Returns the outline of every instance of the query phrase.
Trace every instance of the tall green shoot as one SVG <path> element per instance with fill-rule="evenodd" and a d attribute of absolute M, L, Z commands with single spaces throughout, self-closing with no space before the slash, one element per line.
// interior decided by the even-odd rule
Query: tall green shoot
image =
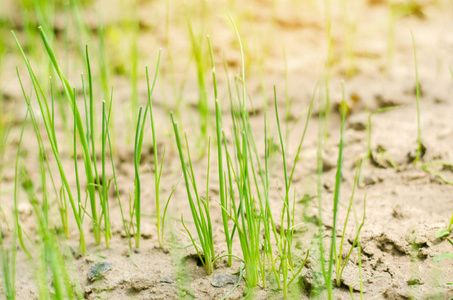
<path fill-rule="evenodd" d="M 161 217 L 160 206 L 160 183 L 165 156 L 165 148 L 161 160 L 160 167 L 157 155 L 157 150 L 156 133 L 152 105 L 152 96 L 157 78 L 159 67 L 161 55 L 161 48 L 159 51 L 154 78 L 152 85 L 151 87 L 149 78 L 148 67 L 146 67 L 146 76 L 148 92 L 148 101 L 147 105 L 149 109 L 150 113 L 150 121 L 151 125 L 153 146 L 154 148 L 153 154 L 155 170 L 154 172 L 155 186 L 155 201 L 156 205 L 157 225 L 157 230 L 159 246 L 162 248 L 164 245 L 164 229 L 163 222 L 166 211 L 171 195 L 170 196 L 165 207 L 163 217 Z"/>
<path fill-rule="evenodd" d="M 323 107 L 324 107 L 323 99 L 322 90 L 321 90 L 318 97 L 318 107 L 319 111 L 318 126 L 318 132 L 317 155 L 317 187 L 318 209 L 318 239 L 319 253 L 321 269 L 323 277 L 325 284 L 327 281 L 327 274 L 325 260 L 324 256 L 325 252 L 324 244 L 323 237 L 324 239 L 324 234 L 322 218 L 322 199 L 323 185 L 322 181 L 323 167 L 323 145 L 325 133 L 325 127 Z"/>
<path fill-rule="evenodd" d="M 414 163 L 415 164 L 419 161 L 422 155 L 422 148 L 423 148 L 421 140 L 421 134 L 420 113 L 420 86 L 418 76 L 418 67 L 416 49 L 416 45 L 413 33 L 411 30 L 411 35 L 413 44 L 414 52 L 415 69 L 416 89 L 417 111 L 417 126 L 418 130 L 417 131 L 418 135 L 417 136 L 417 140 L 418 146 Z"/>
<path fill-rule="evenodd" d="M 334 263 L 335 259 L 334 255 L 336 252 L 336 236 L 337 222 L 338 206 L 340 199 L 340 190 L 342 178 L 343 153 L 344 143 L 344 132 L 346 112 L 346 100 L 345 95 L 344 82 L 341 83 L 342 89 L 342 106 L 341 123 L 340 134 L 339 151 L 337 163 L 337 169 L 335 179 L 335 186 L 333 202 L 333 221 L 331 233 L 332 236 L 331 241 L 331 245 L 329 259 L 329 266 L 328 270 L 326 283 L 328 295 L 328 299 L 332 299 L 332 276 Z"/>
<path fill-rule="evenodd" d="M 286 154 L 280 122 L 278 110 L 276 87 L 274 85 L 274 102 L 277 125 L 279 136 L 282 156 L 284 177 L 285 179 L 285 190 L 284 201 L 281 216 L 281 223 L 280 240 L 278 241 L 280 254 L 281 266 L 283 278 L 283 294 L 285 299 L 287 296 L 288 288 L 290 280 L 289 279 L 288 269 L 292 269 L 293 265 L 292 256 L 292 246 L 294 230 L 296 226 L 295 221 L 295 194 L 292 203 L 292 208 L 290 201 L 290 193 L 291 185 L 298 160 L 299 162 L 299 157 L 309 122 L 314 101 L 315 91 L 313 93 L 308 110 L 307 117 L 302 136 L 300 140 L 289 177 L 288 175 L 286 159 Z M 286 216 L 286 229 L 284 229 L 284 220 Z"/>
<path fill-rule="evenodd" d="M 207 37 L 211 59 L 212 72 L 214 89 L 215 110 L 216 126 L 216 133 L 218 161 L 218 173 L 219 181 L 220 199 L 220 203 L 222 207 L 222 219 L 223 227 L 225 238 L 227 244 L 228 256 L 228 265 L 231 266 L 232 262 L 232 239 L 229 234 L 228 220 L 227 207 L 228 207 L 227 200 L 227 187 L 226 182 L 224 176 L 222 145 L 222 120 L 221 111 L 219 103 L 217 85 L 215 64 L 213 51 L 209 35 Z"/>
<path fill-rule="evenodd" d="M 137 120 L 135 136 L 134 149 L 134 168 L 135 172 L 134 189 L 134 208 L 136 224 L 135 239 L 135 245 L 136 249 L 140 249 L 141 223 L 141 193 L 140 166 L 141 151 L 142 147 L 144 134 L 144 128 L 148 106 L 146 109 L 142 119 L 142 112 L 143 108 L 140 106 Z"/>

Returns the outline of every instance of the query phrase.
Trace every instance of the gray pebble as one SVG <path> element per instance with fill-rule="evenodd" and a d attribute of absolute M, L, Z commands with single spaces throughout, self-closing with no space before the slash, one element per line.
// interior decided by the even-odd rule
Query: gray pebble
<path fill-rule="evenodd" d="M 160 281 L 162 283 L 170 283 L 168 284 L 174 283 L 174 281 L 172 277 L 168 276 L 165 276 L 161 278 Z"/>
<path fill-rule="evenodd" d="M 236 284 L 237 280 L 237 276 L 232 275 L 228 274 L 218 274 L 211 283 L 212 286 L 217 288 L 221 288 L 224 287 L 229 284 L 233 285 Z"/>

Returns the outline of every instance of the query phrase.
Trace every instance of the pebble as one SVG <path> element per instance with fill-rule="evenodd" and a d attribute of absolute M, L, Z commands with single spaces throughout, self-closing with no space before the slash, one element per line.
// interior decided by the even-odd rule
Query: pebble
<path fill-rule="evenodd" d="M 165 276 L 161 278 L 160 281 L 162 283 L 166 283 L 170 284 L 175 282 L 174 281 L 172 277 L 168 276 Z"/>
<path fill-rule="evenodd" d="M 217 288 L 221 288 L 224 287 L 229 284 L 233 285 L 236 284 L 237 280 L 237 276 L 228 274 L 218 274 L 211 283 L 212 286 Z"/>

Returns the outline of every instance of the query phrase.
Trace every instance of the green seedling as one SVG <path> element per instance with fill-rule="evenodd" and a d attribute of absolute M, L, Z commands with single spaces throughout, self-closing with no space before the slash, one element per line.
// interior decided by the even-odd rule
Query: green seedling
<path fill-rule="evenodd" d="M 181 217 L 181 221 L 189 236 L 201 262 L 205 268 L 208 275 L 211 274 L 215 266 L 215 255 L 214 251 L 212 229 L 209 202 L 209 180 L 210 158 L 210 141 L 208 144 L 208 163 L 207 172 L 206 195 L 206 199 L 203 199 L 198 192 L 197 185 L 191 159 L 187 136 L 185 138 L 188 156 L 188 162 L 186 163 L 183 153 L 180 137 L 178 125 L 174 118 L 172 113 L 171 116 L 173 126 L 183 174 L 188 198 L 192 215 L 198 236 L 199 243 L 197 243 L 185 224 L 182 215 Z M 203 255 L 201 254 L 200 250 L 202 251 Z"/>
<path fill-rule="evenodd" d="M 35 134 L 37 140 L 39 151 L 39 162 L 40 166 L 41 176 L 42 186 L 41 184 L 43 198 L 42 205 L 42 210 L 44 221 L 47 227 L 49 223 L 48 210 L 48 193 L 46 181 L 46 174 L 45 169 L 47 168 L 48 173 L 51 180 L 52 185 L 56 200 L 59 199 L 59 194 L 56 187 L 55 182 L 53 178 L 47 155 L 45 149 L 43 141 L 39 128 L 38 122 L 36 118 L 35 114 L 31 106 L 30 97 L 26 95 L 23 84 L 21 79 L 17 67 L 16 72 L 21 86 L 22 92 L 28 108 L 28 110 Z M 53 111 L 52 112 L 52 124 L 54 124 L 54 120 Z M 80 216 L 80 209 L 79 214 Z"/>
<path fill-rule="evenodd" d="M 148 110 L 148 106 L 147 106 L 144 114 L 142 118 L 142 112 L 143 108 L 140 107 L 138 116 L 137 121 L 135 137 L 134 148 L 134 168 L 135 172 L 134 191 L 133 212 L 131 212 L 131 216 L 135 215 L 136 224 L 135 239 L 135 245 L 136 249 L 140 249 L 141 223 L 141 186 L 139 164 L 140 166 L 141 151 L 143 142 L 144 134 L 144 127 L 147 115 Z"/>
<path fill-rule="evenodd" d="M 299 143 L 291 171 L 288 175 L 285 150 L 279 117 L 276 92 L 276 89 L 274 85 L 274 102 L 277 125 L 280 140 L 281 154 L 282 152 L 283 167 L 285 182 L 285 191 L 283 207 L 281 214 L 280 231 L 279 241 L 277 242 L 280 254 L 279 256 L 281 263 L 281 269 L 283 277 L 283 297 L 286 298 L 289 284 L 292 280 L 288 279 L 289 272 L 293 267 L 292 248 L 294 231 L 297 225 L 295 223 L 295 189 L 291 209 L 290 198 L 290 190 L 294 174 L 299 158 L 305 135 L 307 131 L 313 105 L 315 93 L 314 91 L 308 110 L 307 117 L 302 136 Z M 284 229 L 284 221 L 286 217 L 286 229 Z"/>
<path fill-rule="evenodd" d="M 418 133 L 417 140 L 418 146 L 414 163 L 415 165 L 421 159 L 423 148 L 421 140 L 421 134 L 420 113 L 420 86 L 418 76 L 418 67 L 416 50 L 416 46 L 414 37 L 412 32 L 411 30 L 411 34 L 413 43 L 414 53 L 415 69 L 416 89 L 417 111 L 417 123 Z"/>
<path fill-rule="evenodd" d="M 231 266 L 232 262 L 232 235 L 231 238 L 229 232 L 228 219 L 228 215 L 226 210 L 228 206 L 227 199 L 228 201 L 227 192 L 227 185 L 223 166 L 222 139 L 222 119 L 218 96 L 218 95 L 215 64 L 213 51 L 209 35 L 208 34 L 207 38 L 211 60 L 212 71 L 214 91 L 215 108 L 216 126 L 216 132 L 218 163 L 219 190 L 220 194 L 220 204 L 222 208 L 222 219 L 223 227 L 225 238 L 227 244 L 228 256 L 228 265 Z"/>
<path fill-rule="evenodd" d="M 236 185 L 239 196 L 239 205 L 232 199 L 231 204 L 231 212 L 230 216 L 237 229 L 245 265 L 247 286 L 252 290 L 257 284 L 259 280 L 259 269 L 264 277 L 264 266 L 261 262 L 260 255 L 260 236 L 262 220 L 258 213 L 255 199 L 252 195 L 251 186 L 252 180 L 256 180 L 255 173 L 253 169 L 253 159 L 252 152 L 249 141 L 253 139 L 248 121 L 248 113 L 246 107 L 245 63 L 242 42 L 236 25 L 230 16 L 228 16 L 235 30 L 239 44 L 241 55 L 241 78 L 237 80 L 241 80 L 242 91 L 239 91 L 238 83 L 236 86 L 238 93 L 239 108 L 235 113 L 233 104 L 231 107 L 231 113 L 233 124 L 233 128 L 235 152 L 236 170 L 234 168 L 232 159 L 225 145 L 228 170 L 228 174 L 230 185 L 230 196 L 233 197 L 234 193 L 233 186 L 233 180 Z M 260 209 L 264 211 L 261 198 L 259 195 Z M 240 120 L 235 120 L 237 115 Z M 236 231 L 233 227 L 233 233 Z"/>
<path fill-rule="evenodd" d="M 55 133 L 53 133 L 53 125 L 50 115 L 48 102 L 38 81 L 17 39 L 13 33 L 17 44 L 21 52 L 28 69 L 40 107 L 54 156 L 57 162 L 63 182 L 73 209 L 79 231 L 81 236 L 83 236 L 82 224 L 78 215 L 73 196 L 70 189 L 60 158 L 57 145 L 57 141 L 54 139 Z M 77 125 L 82 147 L 89 194 L 91 203 L 92 215 L 93 220 L 98 220 L 95 199 L 95 190 L 91 159 L 81 117 L 77 110 L 76 116 Z M 67 99 L 71 105 L 74 98 L 73 91 L 66 78 L 59 67 L 52 49 L 42 28 L 40 27 L 40 32 L 47 51 L 53 65 L 63 85 Z M 96 242 L 100 243 L 100 230 L 99 226 L 95 221 L 93 225 Z M 80 240 L 84 243 L 84 238 Z"/>
<path fill-rule="evenodd" d="M 352 245 L 350 249 L 347 253 L 344 262 L 342 261 L 343 255 L 344 237 L 345 237 L 347 225 L 352 207 L 353 207 L 353 203 L 354 195 L 358 180 L 360 167 L 360 163 L 357 161 L 356 174 L 355 172 L 354 182 L 349 204 L 348 209 L 344 223 L 343 228 L 341 239 L 339 247 L 339 251 L 337 252 L 335 244 L 335 254 L 334 252 L 335 257 L 336 277 L 336 283 L 337 287 L 341 287 L 341 280 L 344 269 L 352 253 L 353 249 L 357 246 L 359 242 L 360 232 L 363 226 L 365 221 L 366 211 L 366 194 L 364 201 L 364 208 L 363 217 L 362 221 L 360 225 L 356 224 L 358 227 L 356 231 L 356 236 Z"/>
<path fill-rule="evenodd" d="M 161 50 L 159 50 L 158 58 L 153 82 L 151 87 L 150 84 L 148 71 L 148 67 L 146 67 L 146 75 L 148 91 L 148 106 L 150 113 L 150 118 L 152 134 L 153 145 L 154 149 L 153 154 L 155 170 L 154 179 L 155 177 L 155 200 L 156 204 L 157 226 L 157 230 L 159 245 L 162 249 L 164 245 L 164 223 L 167 210 L 169 203 L 174 192 L 179 182 L 174 186 L 167 200 L 162 217 L 160 211 L 160 184 L 163 166 L 164 165 L 165 153 L 165 147 L 162 156 L 160 166 L 157 155 L 157 150 L 156 133 L 152 105 L 152 96 L 157 78 L 159 67 L 161 54 Z"/>
<path fill-rule="evenodd" d="M 110 127 L 108 121 L 110 118 L 110 114 L 108 119 L 106 113 L 106 104 L 104 100 L 102 103 L 102 122 L 101 145 L 101 150 L 102 152 L 101 156 L 102 176 L 102 183 L 99 187 L 102 192 L 102 197 L 100 197 L 101 201 L 102 213 L 104 217 L 104 234 L 106 247 L 109 248 L 109 241 L 112 237 L 111 227 L 110 222 L 110 212 L 108 195 L 108 191 L 110 186 L 110 182 L 107 178 L 106 171 L 106 153 L 107 133 L 106 128 Z M 111 105 L 113 101 L 111 99 L 110 104 Z"/>
<path fill-rule="evenodd" d="M 230 154 L 228 149 L 224 131 L 222 129 L 222 135 L 227 172 L 224 173 L 226 199 L 229 199 L 228 207 L 221 206 L 223 211 L 228 211 L 228 216 L 234 223 L 229 240 L 231 243 L 237 230 L 242 250 L 244 264 L 246 271 L 247 287 L 254 289 L 259 279 L 257 270 L 261 270 L 261 279 L 264 287 L 266 286 L 265 275 L 266 275 L 265 268 L 266 262 L 270 265 L 275 277 L 278 277 L 273 256 L 271 244 L 271 223 L 275 226 L 270 212 L 268 186 L 268 173 L 259 166 L 261 181 L 263 185 L 263 190 L 261 193 L 258 183 L 252 160 L 254 155 L 258 164 L 259 165 L 258 153 L 251 132 L 247 139 L 251 144 L 241 145 L 241 140 L 244 144 L 242 133 L 249 132 L 250 126 L 248 119 L 248 114 L 244 107 L 245 103 L 234 103 L 230 83 L 228 79 L 228 93 L 230 101 L 230 110 L 233 127 L 233 144 L 234 154 Z M 264 222 L 258 215 L 255 206 L 255 201 L 244 201 L 244 199 L 251 199 L 249 192 L 251 185 L 248 173 L 249 164 L 246 159 L 249 156 L 252 175 L 258 195 L 260 211 L 264 213 Z M 251 231 L 250 228 L 254 228 L 259 231 L 262 223 L 265 231 L 264 235 L 263 250 L 261 260 L 259 257 L 259 243 L 248 244 L 247 240 L 258 241 L 254 236 L 256 231 Z M 248 209 L 251 213 L 243 215 L 244 209 L 244 205 L 252 205 L 252 209 Z M 265 116 L 265 145 L 267 145 L 267 119 Z M 238 80 L 236 80 L 236 87 L 238 95 L 238 99 L 242 99 L 238 84 Z M 228 69 L 224 59 L 224 66 L 227 78 L 229 78 Z M 265 163 L 267 167 L 268 147 L 265 146 L 266 151 L 265 158 Z M 236 203 L 237 199 L 236 193 L 240 194 L 238 196 L 240 202 L 238 207 Z M 236 31 L 241 48 L 242 46 L 237 29 Z M 264 207 L 263 198 L 263 194 L 265 198 L 266 208 Z M 246 171 L 247 176 L 241 176 Z M 241 79 L 244 81 L 244 72 Z M 218 105 L 216 111 L 220 111 Z M 246 124 L 243 130 L 240 128 Z M 274 230 L 275 236 L 277 235 L 276 230 Z M 228 257 L 235 257 L 233 254 Z M 244 148 L 249 150 L 244 152 Z M 254 226 L 248 226 L 250 224 Z"/>
<path fill-rule="evenodd" d="M 86 46 L 85 50 L 89 89 L 89 104 L 87 104 L 86 97 L 86 92 L 84 89 L 84 106 L 85 104 L 87 130 L 86 138 L 89 146 L 91 140 L 91 149 L 94 171 L 95 186 L 97 187 L 101 208 L 101 217 L 104 216 L 104 234 L 106 246 L 109 249 L 109 241 L 112 236 L 110 222 L 108 191 L 111 181 L 107 180 L 106 173 L 106 150 L 107 140 L 109 143 L 109 150 L 112 152 L 111 146 L 109 124 L 112 116 L 113 96 L 113 90 L 112 90 L 109 103 L 108 116 L 106 110 L 106 102 L 102 101 L 102 114 L 101 119 L 102 123 L 101 128 L 101 174 L 99 174 L 97 166 L 96 149 L 96 144 L 94 124 L 96 123 L 95 116 L 92 75 L 88 47 Z M 100 224 L 101 220 L 95 220 L 96 223 Z M 74 111 L 76 111 L 78 107 L 74 106 Z"/>
<path fill-rule="evenodd" d="M 337 163 L 337 169 L 335 179 L 335 186 L 333 204 L 333 214 L 332 235 L 330 251 L 329 260 L 328 270 L 326 278 L 326 285 L 329 299 L 332 299 L 332 275 L 335 258 L 336 246 L 336 235 L 337 221 L 338 207 L 340 195 L 340 191 L 342 176 L 343 155 L 344 143 L 344 132 L 346 112 L 346 102 L 344 86 L 344 82 L 341 83 L 342 87 L 342 113 L 340 133 L 339 151 Z"/>
<path fill-rule="evenodd" d="M 324 242 L 323 240 L 324 234 L 322 218 L 322 199 L 323 185 L 322 181 L 323 167 L 323 145 L 325 134 L 325 130 L 324 114 L 323 109 L 324 105 L 323 100 L 324 98 L 322 94 L 323 90 L 320 90 L 318 98 L 318 107 L 319 111 L 318 126 L 318 132 L 317 155 L 317 187 L 318 209 L 318 242 L 320 262 L 324 283 L 327 282 L 327 278 L 326 263 L 324 257 L 325 253 Z"/>

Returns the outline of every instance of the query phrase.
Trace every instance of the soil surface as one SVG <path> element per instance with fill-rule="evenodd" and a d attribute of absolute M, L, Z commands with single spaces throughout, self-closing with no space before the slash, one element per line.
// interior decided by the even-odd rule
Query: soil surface
<path fill-rule="evenodd" d="M 287 162 L 291 167 L 304 126 L 308 106 L 315 90 L 315 103 L 293 182 L 296 198 L 296 223 L 294 258 L 298 263 L 311 248 L 307 264 L 295 282 L 289 298 L 309 298 L 317 276 L 320 277 L 319 252 L 315 240 L 318 231 L 317 148 L 320 122 L 318 98 L 324 101 L 328 89 L 330 99 L 326 136 L 323 137 L 322 222 L 328 249 L 333 221 L 333 199 L 340 136 L 341 81 L 344 81 L 347 108 L 345 142 L 337 236 L 340 238 L 353 187 L 357 161 L 367 155 L 369 131 L 370 154 L 363 167 L 353 199 L 354 208 L 346 228 L 344 254 L 348 252 L 356 236 L 357 225 L 367 213 L 360 235 L 361 269 L 359 268 L 359 253 L 355 247 L 342 275 L 342 286 L 333 290 L 336 299 L 350 299 L 350 287 L 354 298 L 360 298 L 360 270 L 363 279 L 363 297 L 366 299 L 449 299 L 453 297 L 453 258 L 436 261 L 432 259 L 444 253 L 453 252 L 453 247 L 447 239 L 436 238 L 436 231 L 447 227 L 453 211 L 453 168 L 435 162 L 453 163 L 453 2 L 446 0 L 383 1 L 330 1 L 330 12 L 324 5 L 329 1 L 203 1 L 185 4 L 177 1 L 140 1 L 136 12 L 126 1 L 84 1 L 80 12 L 92 35 L 86 41 L 71 20 L 66 34 L 68 14 L 63 7 L 57 7 L 53 27 L 56 52 L 69 81 L 81 92 L 80 72 L 87 73 L 77 48 L 87 43 L 96 54 L 99 46 L 100 18 L 105 31 L 105 47 L 109 73 L 107 92 L 102 90 L 99 57 L 92 57 L 96 88 L 97 111 L 100 112 L 100 100 L 109 98 L 110 86 L 113 86 L 114 116 L 110 129 L 114 132 L 114 156 L 120 199 L 128 221 L 129 199 L 134 189 L 134 121 L 132 121 L 133 97 L 132 62 L 134 20 L 138 20 L 138 104 L 144 105 L 148 99 L 144 65 L 150 65 L 150 74 L 153 74 L 159 48 L 162 48 L 161 66 L 152 102 L 157 130 L 157 145 L 152 145 L 151 134 L 147 124 L 141 166 L 142 183 L 142 239 L 139 251 L 129 250 L 113 184 L 109 196 L 113 236 L 109 249 L 105 245 L 95 245 L 89 218 L 85 217 L 88 255 L 78 256 L 78 233 L 70 210 L 70 233 L 67 243 L 61 242 L 86 299 L 176 299 L 176 298 L 220 299 L 242 279 L 228 299 L 242 299 L 248 293 L 244 278 L 240 278 L 240 262 L 234 260 L 231 268 L 220 258 L 212 275 L 207 275 L 179 219 L 182 215 L 194 233 L 183 179 L 176 189 L 169 206 L 166 222 L 166 245 L 163 250 L 157 244 L 153 153 L 158 152 L 159 160 L 166 148 L 165 163 L 162 172 L 161 199 L 166 199 L 182 173 L 169 113 L 174 110 L 188 137 L 193 152 L 195 176 L 199 182 L 206 182 L 207 137 L 200 137 L 201 118 L 198 111 L 198 80 L 190 41 L 186 8 L 195 34 L 203 39 L 210 34 L 217 69 L 219 99 L 224 113 L 225 136 L 231 142 L 231 122 L 229 117 L 228 83 L 222 60 L 228 65 L 229 80 L 241 75 L 241 56 L 237 36 L 228 18 L 229 15 L 236 23 L 244 48 L 249 117 L 260 155 L 264 155 L 264 118 L 268 110 L 269 133 L 278 149 L 279 140 L 273 107 L 273 86 L 276 86 L 280 117 L 284 125 Z M 0 170 L 1 224 L 6 247 L 11 244 L 14 202 L 14 167 L 19 135 L 27 107 L 15 73 L 17 65 L 27 93 L 32 89 L 25 66 L 8 30 L 13 28 L 28 54 L 33 47 L 40 49 L 29 55 L 36 72 L 45 75 L 49 63 L 42 44 L 28 39 L 38 33 L 26 33 L 24 24 L 25 12 L 13 1 L 7 0 L 0 11 L 3 41 L 6 50 L 0 63 L 0 89 L 4 119 L 11 125 Z M 211 150 L 210 198 L 215 247 L 218 256 L 226 253 L 219 199 L 216 156 L 214 147 Z M 17 299 L 38 299 L 37 271 L 20 246 L 17 252 Z M 33 128 L 30 122 L 26 124 L 21 159 L 35 184 L 40 199 L 42 188 L 40 184 L 39 154 Z M 64 168 L 73 175 L 74 159 L 72 152 L 72 119 L 69 106 L 65 108 L 69 122 L 66 125 L 60 117 L 55 125 Z M 274 216 L 279 218 L 284 187 L 281 153 L 278 151 L 270 157 L 271 187 L 269 189 Z M 32 249 L 38 225 L 25 191 L 19 190 L 19 221 L 30 239 L 27 244 Z M 412 31 L 416 46 L 420 82 L 420 131 L 423 148 L 421 161 L 414 163 L 418 146 L 416 80 Z M 282 292 L 272 283 L 254 290 L 253 299 L 282 299 Z M 215 138 L 212 74 L 206 71 L 207 88 L 211 116 L 207 134 Z M 62 228 L 57 204 L 53 194 L 49 197 L 51 222 L 55 228 Z M 49 144 L 45 141 L 54 177 L 59 177 Z M 331 44 L 329 56 L 327 15 L 330 15 Z M 235 240 L 232 252 L 241 256 L 239 241 Z M 210 62 L 205 41 L 203 41 L 207 69 Z M 76 187 L 75 175 L 69 178 L 71 186 Z M 78 155 L 79 166 L 83 166 L 81 152 Z M 4 293 L 4 283 L 0 283 L 0 294 Z"/>

